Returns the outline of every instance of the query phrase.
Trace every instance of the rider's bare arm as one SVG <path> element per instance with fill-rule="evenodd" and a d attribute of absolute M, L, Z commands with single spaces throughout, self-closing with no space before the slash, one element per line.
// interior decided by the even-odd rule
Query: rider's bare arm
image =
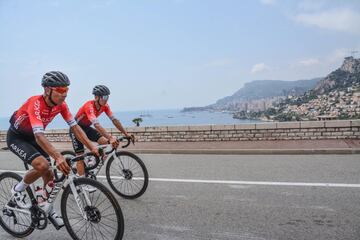
<path fill-rule="evenodd" d="M 111 135 L 104 129 L 106 128 L 104 128 L 98 123 L 94 123 L 94 126 L 99 133 L 107 139 L 109 140 L 111 139 Z"/>
<path fill-rule="evenodd" d="M 64 158 L 55 148 L 49 141 L 42 132 L 34 133 L 37 144 L 48 154 L 53 158 L 55 159 L 57 167 L 65 174 L 67 174 L 70 172 L 70 168 L 66 162 L 66 161 Z"/>
<path fill-rule="evenodd" d="M 123 127 L 119 120 L 115 118 L 112 120 L 112 121 L 116 128 L 121 132 L 127 137 L 131 137 Z"/>
<path fill-rule="evenodd" d="M 76 125 L 71 127 L 72 132 L 74 133 L 77 139 L 85 145 L 88 149 L 94 153 L 97 153 L 97 149 L 95 145 L 90 141 L 84 132 L 79 125 Z"/>

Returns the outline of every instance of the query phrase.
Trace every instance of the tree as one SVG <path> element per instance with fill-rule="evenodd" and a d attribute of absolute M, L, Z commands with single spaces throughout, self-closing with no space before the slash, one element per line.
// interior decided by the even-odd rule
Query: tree
<path fill-rule="evenodd" d="M 141 122 L 143 122 L 143 119 L 141 118 L 134 118 L 132 121 L 137 125 L 135 126 L 139 127 Z"/>

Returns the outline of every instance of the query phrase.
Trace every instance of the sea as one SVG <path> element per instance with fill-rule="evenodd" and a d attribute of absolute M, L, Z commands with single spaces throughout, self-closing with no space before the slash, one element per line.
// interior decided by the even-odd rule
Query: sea
<path fill-rule="evenodd" d="M 154 110 L 132 111 L 126 111 L 114 112 L 114 116 L 116 116 L 125 127 L 132 127 L 136 125 L 131 121 L 135 118 L 141 117 L 144 121 L 140 123 L 140 127 L 161 126 L 171 126 L 194 125 L 202 125 L 225 124 L 233 124 L 252 123 L 261 122 L 258 120 L 244 120 L 234 119 L 231 113 L 227 112 L 212 112 L 208 111 L 186 112 L 182 112 L 181 109 L 169 109 L 165 110 Z M 47 126 L 47 129 L 63 129 L 68 127 L 60 114 Z M 107 128 L 114 127 L 112 123 L 104 113 L 99 118 L 100 123 Z M 0 130 L 8 130 L 10 116 L 0 118 Z"/>

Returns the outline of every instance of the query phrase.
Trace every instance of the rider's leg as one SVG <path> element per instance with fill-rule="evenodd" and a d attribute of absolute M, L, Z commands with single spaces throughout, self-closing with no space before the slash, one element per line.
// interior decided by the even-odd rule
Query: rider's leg
<path fill-rule="evenodd" d="M 42 171 L 45 171 L 48 167 L 48 163 L 39 151 L 35 139 L 24 136 L 16 132 L 10 128 L 7 135 L 7 144 L 10 150 L 22 160 L 27 165 L 33 162 L 37 163 L 36 165 L 37 169 L 35 169 L 28 171 L 22 181 L 19 185 L 21 186 L 21 191 L 23 191 L 27 186 L 24 187 L 23 184 L 28 185 L 32 183 L 37 179 L 42 176 Z"/>
<path fill-rule="evenodd" d="M 54 175 L 53 171 L 49 168 L 48 167 L 48 171 L 44 172 L 44 174 L 42 176 L 44 184 L 44 186 L 51 181 L 55 180 L 54 179 Z"/>
<path fill-rule="evenodd" d="M 94 142 L 97 142 L 101 136 L 95 129 L 89 126 L 81 126 L 83 130 L 89 139 Z M 70 129 L 70 136 L 72 140 L 74 150 L 77 156 L 82 155 L 84 152 L 84 147 L 82 143 L 77 139 L 76 138 L 72 131 Z M 77 169 L 77 172 L 80 177 L 85 177 L 85 166 L 84 161 L 77 161 L 76 165 Z M 96 189 L 88 186 L 87 186 L 83 188 L 91 193 L 97 190 Z"/>
<path fill-rule="evenodd" d="M 26 194 L 24 191 L 28 185 L 34 182 L 48 171 L 49 168 L 48 161 L 45 159 L 49 156 L 44 152 L 39 150 L 42 148 L 40 148 L 33 137 L 26 136 L 21 134 L 10 128 L 7 135 L 7 144 L 10 150 L 16 155 L 23 161 L 25 165 L 30 164 L 34 165 L 34 169 L 27 171 L 27 172 L 21 182 L 12 187 L 11 191 L 15 200 L 20 207 L 25 208 L 29 206 L 30 202 L 27 201 Z M 49 178 L 49 176 L 46 177 Z"/>
<path fill-rule="evenodd" d="M 76 162 L 77 174 L 80 176 L 84 176 L 85 174 L 85 166 L 84 161 L 78 161 Z M 76 156 L 82 155 L 84 152 L 80 153 L 76 153 Z"/>
<path fill-rule="evenodd" d="M 93 142 L 96 142 L 101 145 L 103 144 L 107 144 L 108 143 L 106 138 L 101 136 L 101 134 L 95 129 L 91 127 L 83 127 L 83 129 L 88 138 Z M 77 162 L 77 163 L 79 167 L 80 165 L 80 170 L 79 175 L 81 175 L 81 173 L 85 174 L 85 169 L 83 172 L 82 169 L 85 164 L 81 161 Z M 86 164 L 90 164 L 91 165 L 95 163 L 90 160 L 90 162 L 86 162 Z M 84 151 L 84 148 L 82 144 L 82 149 L 80 150 Z M 76 150 L 75 152 L 77 152 Z M 74 148 L 75 150 L 75 147 Z"/>
<path fill-rule="evenodd" d="M 72 141 L 73 148 L 75 152 L 76 156 L 78 156 L 84 154 L 84 145 L 77 139 L 75 135 L 70 128 L 69 134 Z M 77 174 L 80 176 L 84 176 L 85 174 L 85 166 L 83 161 L 78 161 L 76 162 Z M 86 131 L 84 131 L 85 133 L 86 135 Z"/>
<path fill-rule="evenodd" d="M 24 191 L 28 185 L 32 184 L 34 182 L 48 171 L 49 167 L 48 162 L 43 156 L 39 156 L 32 160 L 32 165 L 34 169 L 28 171 L 25 175 L 21 182 L 17 184 L 13 187 L 11 191 L 14 198 L 18 206 L 22 208 L 28 208 L 31 206 L 30 202 L 26 201 L 26 196 L 24 193 Z"/>
<path fill-rule="evenodd" d="M 43 177 L 44 183 L 46 183 L 52 180 L 53 178 L 53 174 L 51 170 L 50 169 L 48 160 L 45 157 L 41 156 L 37 156 L 31 163 L 33 169 L 28 171 L 25 175 L 24 177 L 24 181 L 26 184 L 30 184 L 36 181 L 38 178 Z"/>
<path fill-rule="evenodd" d="M 36 158 L 31 162 L 33 169 L 29 171 L 28 172 L 24 177 L 24 182 L 28 184 L 35 182 L 38 178 L 42 177 L 43 181 L 43 196 L 46 200 L 52 191 L 54 186 L 53 179 L 54 181 L 54 176 L 53 172 L 50 167 L 48 161 L 45 157 L 41 156 L 40 156 Z"/>

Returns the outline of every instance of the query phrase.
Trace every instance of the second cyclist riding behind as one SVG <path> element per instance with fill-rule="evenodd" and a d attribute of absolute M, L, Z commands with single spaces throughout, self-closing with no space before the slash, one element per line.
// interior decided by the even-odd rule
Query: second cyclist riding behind
<path fill-rule="evenodd" d="M 113 114 L 108 103 L 110 92 L 109 88 L 103 85 L 96 85 L 93 90 L 94 99 L 86 102 L 79 110 L 76 115 L 75 119 L 79 125 L 84 131 L 87 136 L 91 141 L 96 142 L 101 145 L 110 143 L 114 147 L 112 148 L 117 148 L 119 144 L 119 141 L 109 133 L 100 125 L 98 118 L 104 111 L 116 128 L 127 137 L 132 139 L 133 142 L 135 139 L 133 135 L 129 135 L 120 122 Z M 69 133 L 71 138 L 74 150 L 77 156 L 84 154 L 84 146 L 71 129 Z M 79 161 L 76 166 L 78 175 L 82 177 L 85 176 L 85 167 L 83 161 Z M 93 191 L 93 189 L 88 189 L 89 191 Z M 90 126 L 93 124 L 94 128 Z"/>

